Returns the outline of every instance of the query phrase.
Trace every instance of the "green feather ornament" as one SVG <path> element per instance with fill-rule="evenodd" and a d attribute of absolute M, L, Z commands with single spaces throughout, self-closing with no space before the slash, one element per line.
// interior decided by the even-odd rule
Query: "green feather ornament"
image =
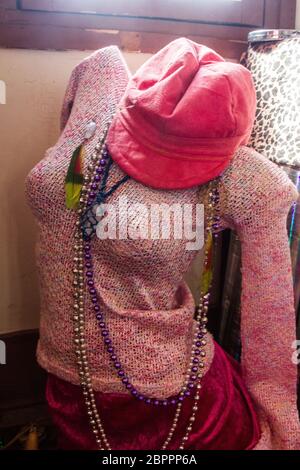
<path fill-rule="evenodd" d="M 213 237 L 211 232 L 209 232 L 205 243 L 205 250 L 207 254 L 207 258 L 206 263 L 204 266 L 202 275 L 201 280 L 201 286 L 200 284 L 201 293 L 205 295 L 206 294 L 208 293 L 211 285 L 213 274 L 213 270 L 212 272 L 213 266 L 212 267 L 213 257 Z"/>
<path fill-rule="evenodd" d="M 73 152 L 67 173 L 65 180 L 65 195 L 66 207 L 69 209 L 76 209 L 78 206 L 82 187 L 84 178 L 83 177 L 83 158 L 84 152 L 83 145 L 79 145 Z"/>

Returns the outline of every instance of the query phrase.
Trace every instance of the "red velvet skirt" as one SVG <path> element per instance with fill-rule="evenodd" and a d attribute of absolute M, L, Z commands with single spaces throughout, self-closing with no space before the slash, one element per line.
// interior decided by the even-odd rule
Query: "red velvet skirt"
<path fill-rule="evenodd" d="M 211 365 L 203 379 L 199 405 L 192 431 L 184 449 L 195 450 L 250 450 L 256 445 L 260 437 L 260 431 L 258 419 L 252 400 L 242 380 L 239 364 L 227 354 L 215 342 L 215 354 Z M 174 416 L 174 406 L 156 407 L 140 402 L 127 393 L 110 393 L 96 392 L 95 396 L 97 405 L 108 440 L 113 450 L 159 450 L 167 436 Z M 96 450 L 95 440 L 90 428 L 80 387 L 64 381 L 49 373 L 46 390 L 46 396 L 52 418 L 58 433 L 58 444 L 60 449 L 69 450 Z M 193 400 L 187 398 L 183 404 L 177 428 L 168 448 L 174 450 L 178 449 L 190 416 Z"/>

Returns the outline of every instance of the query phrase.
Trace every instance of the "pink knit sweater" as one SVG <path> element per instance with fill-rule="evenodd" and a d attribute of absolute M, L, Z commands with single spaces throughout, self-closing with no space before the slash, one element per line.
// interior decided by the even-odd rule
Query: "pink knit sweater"
<path fill-rule="evenodd" d="M 295 317 L 289 249 L 286 228 L 286 219 L 289 208 L 298 195 L 293 185 L 280 169 L 253 150 L 241 146 L 223 177 L 220 185 L 222 226 L 236 229 L 242 243 L 242 264 L 243 280 L 242 303 L 242 363 L 245 380 L 258 408 L 263 433 L 257 449 L 300 449 L 300 431 L 296 403 L 296 367 L 292 361 L 292 343 L 295 338 Z M 166 397 L 178 392 L 184 378 L 194 326 L 194 301 L 183 277 L 197 252 L 185 250 L 186 240 L 149 240 L 141 239 L 119 240 L 100 240 L 96 236 L 92 243 L 94 258 L 96 288 L 120 359 L 128 376 L 140 391 L 151 396 Z M 86 166 L 110 110 L 118 104 L 127 84 L 130 73 L 119 49 L 112 46 L 97 51 L 83 61 L 73 70 L 65 96 L 61 117 L 61 134 L 55 145 L 47 150 L 45 157 L 30 172 L 26 181 L 26 194 L 39 225 L 39 237 L 36 251 L 41 293 L 41 311 L 40 338 L 37 355 L 40 365 L 50 372 L 77 385 L 79 381 L 74 351 L 72 329 L 73 234 L 75 214 L 65 208 L 64 180 L 72 152 L 82 141 L 87 123 L 92 120 L 97 124 L 96 134 L 88 141 Z M 124 392 L 104 349 L 95 317 L 87 313 L 86 339 L 94 389 L 106 392 Z M 113 194 L 108 202 L 117 202 L 119 196 L 126 196 L 129 203 L 197 203 L 205 200 L 206 187 L 169 191 L 152 189 L 130 179 Z M 208 334 L 208 351 L 205 373 L 210 367 L 214 353 L 212 337 Z M 124 172 L 114 163 L 108 185 L 118 180 Z M 134 227 L 136 216 L 132 213 L 128 224 Z"/>

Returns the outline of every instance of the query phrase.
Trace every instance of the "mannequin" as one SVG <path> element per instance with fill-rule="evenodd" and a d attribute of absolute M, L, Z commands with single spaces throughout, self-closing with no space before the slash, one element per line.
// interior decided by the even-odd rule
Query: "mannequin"
<path fill-rule="evenodd" d="M 296 449 L 300 447 L 300 430 L 296 402 L 297 367 L 291 362 L 291 346 L 295 336 L 295 318 L 289 249 L 285 224 L 289 208 L 298 195 L 293 185 L 284 173 L 254 150 L 241 146 L 220 179 L 221 228 L 236 228 L 242 243 L 243 292 L 242 297 L 242 366 L 243 378 L 257 410 L 260 424 L 260 437 L 254 449 Z M 77 386 L 79 381 L 73 350 L 70 314 L 71 290 L 71 242 L 69 234 L 74 223 L 74 215 L 66 211 L 64 204 L 63 183 L 69 160 L 66 156 L 79 143 L 88 123 L 92 121 L 96 123 L 96 135 L 87 142 L 87 155 L 91 155 L 99 132 L 103 129 L 110 106 L 117 106 L 126 87 L 130 74 L 120 50 L 115 45 L 97 51 L 79 64 L 72 73 L 65 96 L 61 116 L 61 134 L 56 144 L 48 150 L 44 158 L 30 173 L 26 181 L 26 190 L 30 205 L 39 222 L 40 232 L 37 253 L 41 284 L 41 334 L 38 350 L 38 361 L 50 374 Z M 183 250 L 182 241 L 172 240 L 133 240 L 128 254 L 128 245 L 122 240 L 106 240 L 106 245 L 101 247 L 95 260 L 95 270 L 98 274 L 104 312 L 108 315 L 114 336 L 123 335 L 128 341 L 119 344 L 119 355 L 142 393 L 165 398 L 177 392 L 185 374 L 183 359 L 186 355 L 186 332 L 190 325 L 194 302 L 191 294 L 182 279 L 196 253 Z M 109 200 L 124 195 L 132 202 L 198 203 L 207 201 L 207 186 L 178 190 L 157 190 L 130 179 Z M 98 337 L 94 322 L 91 317 L 85 326 L 89 343 L 89 358 L 93 373 L 92 381 L 95 390 L 108 394 L 118 394 L 124 390 L 111 371 L 110 365 Z M 212 337 L 209 333 L 204 375 L 210 371 L 217 350 Z M 126 174 L 114 163 L 108 184 L 112 185 Z M 140 365 L 140 349 L 147 358 L 147 375 Z M 136 321 L 151 310 L 150 326 Z M 169 337 L 171 324 L 179 334 Z M 158 347 L 164 333 L 163 350 Z M 165 270 L 170 263 L 172 270 Z M 170 358 L 174 368 L 169 367 Z"/>

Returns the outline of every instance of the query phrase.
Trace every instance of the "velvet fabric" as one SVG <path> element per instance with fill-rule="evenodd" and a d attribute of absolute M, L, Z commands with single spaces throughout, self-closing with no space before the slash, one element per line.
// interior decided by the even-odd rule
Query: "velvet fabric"
<path fill-rule="evenodd" d="M 250 450 L 256 445 L 260 437 L 260 430 L 255 408 L 242 379 L 239 364 L 226 353 L 219 345 L 215 343 L 215 353 L 212 365 L 204 377 L 200 397 L 200 404 L 192 430 L 185 448 L 191 450 Z M 138 401 L 129 394 L 96 392 L 95 396 L 98 409 L 109 441 L 113 450 L 159 450 L 168 434 L 174 414 L 175 407 L 154 407 Z M 51 416 L 58 432 L 58 444 L 60 449 L 69 450 L 96 450 L 95 440 L 90 428 L 80 387 L 67 382 L 49 373 L 46 390 L 46 396 Z M 178 449 L 194 402 L 189 398 L 183 402 L 182 410 L 177 430 L 168 448 L 174 450 Z"/>
<path fill-rule="evenodd" d="M 225 61 L 219 54 L 205 46 L 184 38 L 177 38 L 147 60 L 130 79 L 124 95 L 108 132 L 107 144 L 112 157 L 126 173 L 143 184 L 159 189 L 181 189 L 203 184 L 219 176 L 228 165 L 238 147 L 247 143 L 253 126 L 256 106 L 256 95 L 251 73 L 242 65 Z"/>

